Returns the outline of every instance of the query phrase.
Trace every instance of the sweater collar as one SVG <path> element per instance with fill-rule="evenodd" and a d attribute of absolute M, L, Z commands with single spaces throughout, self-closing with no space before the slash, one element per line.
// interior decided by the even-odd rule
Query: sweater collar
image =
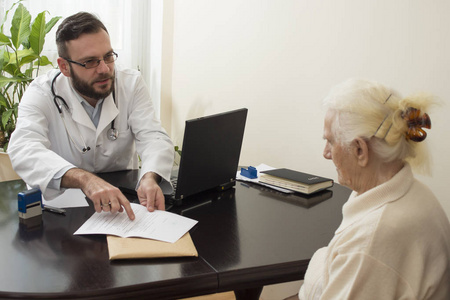
<path fill-rule="evenodd" d="M 337 233 L 341 232 L 354 223 L 365 217 L 366 215 L 388 203 L 395 201 L 402 197 L 410 188 L 414 180 L 413 174 L 409 164 L 405 163 L 404 167 L 388 181 L 367 191 L 359 196 L 354 190 L 351 194 L 348 200 L 343 207 L 343 220 L 336 232 Z"/>

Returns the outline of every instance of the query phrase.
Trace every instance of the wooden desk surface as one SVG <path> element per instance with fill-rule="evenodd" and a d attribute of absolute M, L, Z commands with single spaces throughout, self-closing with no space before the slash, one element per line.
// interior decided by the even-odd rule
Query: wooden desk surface
<path fill-rule="evenodd" d="M 98 297 L 122 299 L 140 298 L 151 299 L 172 299 L 186 295 L 193 295 L 207 291 L 212 292 L 217 291 L 217 275 L 202 258 L 186 258 L 146 260 L 109 261 L 106 239 L 105 235 L 85 236 L 74 236 L 73 234 L 94 212 L 93 207 L 68 209 L 65 216 L 43 211 L 42 224 L 29 228 L 19 223 L 17 203 L 17 193 L 25 189 L 25 185 L 20 181 L 0 182 L 0 237 L 1 241 L 0 252 L 1 261 L 0 274 L 0 298 L 22 298 L 29 299 L 34 297 L 47 299 L 54 298 L 91 298 Z"/>
<path fill-rule="evenodd" d="M 219 280 L 219 291 L 242 289 L 302 279 L 306 270 L 310 258 L 316 250 L 327 245 L 333 236 L 342 219 L 341 208 L 348 198 L 350 190 L 337 184 L 329 191 L 324 192 L 323 201 L 308 208 L 293 197 L 289 198 L 279 192 L 254 184 L 249 184 L 238 182 L 235 189 L 223 192 L 221 196 L 208 202 L 203 199 L 203 205 L 190 210 L 182 210 L 181 214 L 194 219 L 200 220 L 199 225 L 191 231 L 191 235 L 201 256 L 218 272 Z"/>
<path fill-rule="evenodd" d="M 120 298 L 173 299 L 228 290 L 250 289 L 281 282 L 296 280 L 303 278 L 309 259 L 318 248 L 327 245 L 341 221 L 341 208 L 351 191 L 337 184 L 332 189 L 332 197 L 308 208 L 293 199 L 259 186 L 237 183 L 236 187 L 228 191 L 203 193 L 185 205 L 178 207 L 172 211 L 200 221 L 190 232 L 199 253 L 199 258 L 147 259 L 139 260 L 109 261 L 105 236 L 72 236 L 74 232 L 94 213 L 93 207 L 68 209 L 66 216 L 43 212 L 42 224 L 34 228 L 27 228 L 19 222 L 17 210 L 17 193 L 26 188 L 21 181 L 0 182 L 0 237 L 2 241 L 0 252 L 2 259 L 0 274 L 0 297 L 86 298 L 91 297 Z"/>

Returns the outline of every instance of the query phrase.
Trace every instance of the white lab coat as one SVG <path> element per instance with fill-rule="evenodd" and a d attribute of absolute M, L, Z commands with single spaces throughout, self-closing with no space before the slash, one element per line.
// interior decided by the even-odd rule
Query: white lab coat
<path fill-rule="evenodd" d="M 62 74 L 56 79 L 54 86 L 55 94 L 60 96 L 68 103 L 70 113 L 62 105 L 65 125 L 55 104 L 51 88 L 52 81 L 59 71 L 53 70 L 35 79 L 27 89 L 20 104 L 17 126 L 11 138 L 8 150 L 14 168 L 20 177 L 31 187 L 39 187 L 47 199 L 59 194 L 48 185 L 61 170 L 71 167 L 77 167 L 92 172 L 106 172 L 139 168 L 137 152 L 142 159 L 141 176 L 150 171 L 157 173 L 164 179 L 161 185 L 164 193 L 171 193 L 170 175 L 173 164 L 174 151 L 172 142 L 156 117 L 148 90 L 139 72 L 134 70 L 121 70 L 117 64 L 115 68 L 116 74 L 115 101 L 110 94 L 104 101 L 97 129 L 75 95 L 69 79 Z M 107 138 L 107 132 L 111 127 L 112 119 L 119 132 L 118 140 L 112 141 Z M 80 151 L 86 145 L 92 149 L 84 154 Z"/>

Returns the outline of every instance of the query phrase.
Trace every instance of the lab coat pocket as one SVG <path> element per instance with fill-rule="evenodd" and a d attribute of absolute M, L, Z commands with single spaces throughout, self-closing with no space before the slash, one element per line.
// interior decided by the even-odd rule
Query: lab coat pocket
<path fill-rule="evenodd" d="M 108 139 L 106 134 L 105 136 L 103 144 L 100 150 L 105 162 L 107 161 L 110 165 L 104 167 L 109 170 L 123 170 L 133 168 L 133 163 L 135 159 L 136 161 L 135 147 L 133 135 L 130 129 L 119 132 L 116 140 L 112 140 Z"/>

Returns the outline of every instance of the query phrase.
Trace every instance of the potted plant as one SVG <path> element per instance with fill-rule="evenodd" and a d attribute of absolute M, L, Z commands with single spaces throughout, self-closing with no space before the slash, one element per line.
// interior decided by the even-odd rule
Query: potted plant
<path fill-rule="evenodd" d="M 0 181 L 13 179 L 17 177 L 11 166 L 9 159 L 6 152 L 10 137 L 16 126 L 18 107 L 24 92 L 27 87 L 39 73 L 41 66 L 54 66 L 45 55 L 41 55 L 45 41 L 46 34 L 54 27 L 61 17 L 53 17 L 49 22 L 45 22 L 46 11 L 39 13 L 33 21 L 29 12 L 21 2 L 21 0 L 12 5 L 6 12 L 0 28 L 0 148 L 6 153 L 0 153 L 1 168 L 0 171 Z M 16 8 L 10 25 L 6 24 L 8 15 L 15 6 Z M 10 35 L 5 34 L 4 28 L 10 26 Z"/>
<path fill-rule="evenodd" d="M 0 118 L 0 147 L 6 151 L 10 136 L 15 128 L 17 117 L 18 106 L 24 92 L 27 87 L 39 73 L 40 67 L 49 65 L 53 65 L 46 56 L 41 55 L 45 41 L 46 34 L 54 27 L 61 17 L 53 17 L 49 22 L 45 23 L 45 17 L 46 11 L 39 13 L 33 21 L 29 12 L 21 2 L 21 0 L 12 5 L 12 7 L 6 13 L 0 28 Z M 11 23 L 9 36 L 4 33 L 7 19 L 9 12 L 17 5 Z"/>

